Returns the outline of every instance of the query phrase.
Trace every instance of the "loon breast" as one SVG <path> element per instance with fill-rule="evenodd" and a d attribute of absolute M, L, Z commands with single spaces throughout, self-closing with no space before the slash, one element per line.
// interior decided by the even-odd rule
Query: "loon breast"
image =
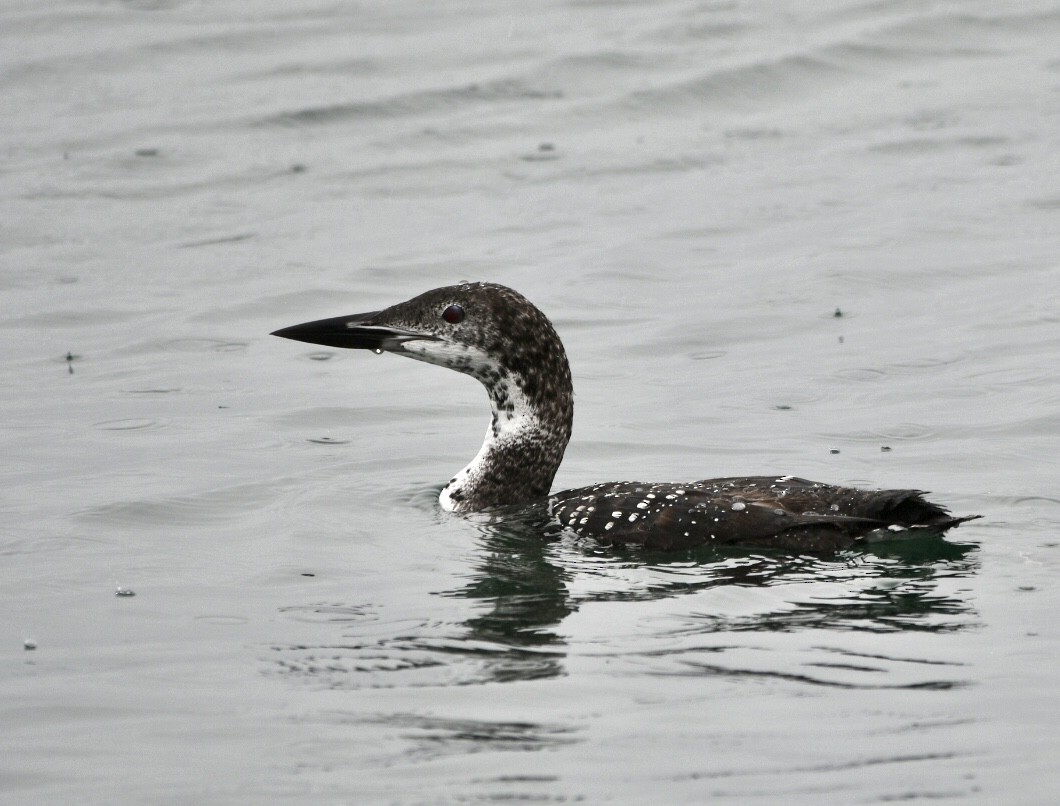
<path fill-rule="evenodd" d="M 572 430 L 573 394 L 569 366 L 560 337 L 542 312 L 518 292 L 499 284 L 476 282 L 438 288 L 380 311 L 313 321 L 275 331 L 273 335 L 314 344 L 391 353 L 443 366 L 476 378 L 486 389 L 493 413 L 483 444 L 475 458 L 449 481 L 439 497 L 443 508 L 458 512 L 474 512 L 515 505 L 546 503 L 557 523 L 574 534 L 612 545 L 634 545 L 670 551 L 701 545 L 736 545 L 811 551 L 832 551 L 870 540 L 941 532 L 979 516 L 954 517 L 916 490 L 867 490 L 824 484 L 790 476 L 735 477 L 676 483 L 611 482 L 554 493 L 549 492 Z"/>

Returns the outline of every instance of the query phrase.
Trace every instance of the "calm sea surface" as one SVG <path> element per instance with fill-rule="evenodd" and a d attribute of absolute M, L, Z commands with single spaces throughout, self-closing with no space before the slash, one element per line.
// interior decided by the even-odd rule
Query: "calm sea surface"
<path fill-rule="evenodd" d="M 816 804 L 920 803 L 1049 804 L 1060 794 L 1060 84 L 1060 3 L 917 0 L 794 2 L 252 2 L 7 0 L 0 7 L 0 795 L 2 803 L 303 804 L 541 802 Z M 575 432 L 557 487 L 620 479 L 679 480 L 746 473 L 793 473 L 824 481 L 927 489 L 957 513 L 985 515 L 940 541 L 825 557 L 706 552 L 646 557 L 542 538 L 525 524 L 448 516 L 435 506 L 437 489 L 476 452 L 488 417 L 484 392 L 470 379 L 414 362 L 285 342 L 266 334 L 296 322 L 377 308 L 464 278 L 513 285 L 549 313 L 568 346 L 578 395 Z"/>

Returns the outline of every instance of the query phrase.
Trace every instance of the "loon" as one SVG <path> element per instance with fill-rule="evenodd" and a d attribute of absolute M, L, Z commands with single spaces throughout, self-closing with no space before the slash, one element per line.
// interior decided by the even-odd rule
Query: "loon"
<path fill-rule="evenodd" d="M 318 345 L 392 353 L 445 367 L 474 377 L 487 389 L 493 414 L 479 453 L 440 490 L 440 507 L 459 514 L 546 503 L 550 517 L 575 535 L 609 545 L 638 545 L 650 550 L 679 550 L 707 544 L 824 552 L 847 549 L 860 542 L 942 532 L 979 516 L 954 517 L 943 507 L 927 501 L 919 490 L 868 490 L 818 483 L 787 475 L 709 479 L 684 483 L 609 482 L 549 494 L 572 432 L 573 392 L 570 370 L 562 342 L 547 317 L 521 294 L 503 285 L 485 282 L 467 282 L 433 290 L 379 311 L 312 321 L 277 330 L 272 335 Z"/>

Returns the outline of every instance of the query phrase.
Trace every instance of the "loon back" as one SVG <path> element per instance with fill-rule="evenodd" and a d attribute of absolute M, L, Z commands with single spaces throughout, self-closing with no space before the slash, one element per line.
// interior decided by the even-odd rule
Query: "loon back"
<path fill-rule="evenodd" d="M 446 484 L 439 497 L 443 509 L 468 512 L 547 501 L 550 513 L 568 530 L 610 544 L 632 544 L 654 549 L 681 549 L 706 543 L 826 551 L 847 547 L 860 540 L 927 532 L 938 533 L 979 516 L 951 517 L 943 507 L 927 502 L 917 490 L 870 491 L 821 484 L 787 476 L 714 479 L 685 484 L 614 482 L 548 494 L 572 431 L 573 395 L 569 365 L 560 338 L 545 315 L 518 292 L 498 284 L 478 282 L 435 289 L 380 311 L 313 321 L 275 331 L 273 335 L 314 344 L 395 353 L 469 374 L 485 386 L 493 411 L 483 444 L 475 458 Z"/>

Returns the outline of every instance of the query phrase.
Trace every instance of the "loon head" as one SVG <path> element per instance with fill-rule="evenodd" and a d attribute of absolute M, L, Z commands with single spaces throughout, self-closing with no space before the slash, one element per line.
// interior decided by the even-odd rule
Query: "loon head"
<path fill-rule="evenodd" d="M 485 385 L 494 413 L 480 454 L 441 492 L 442 505 L 449 509 L 467 510 L 522 503 L 547 496 L 571 432 L 573 409 L 570 370 L 562 343 L 546 316 L 518 292 L 499 284 L 475 282 L 435 289 L 379 311 L 313 321 L 275 331 L 272 335 L 320 345 L 392 353 L 443 366 L 474 377 Z"/>

